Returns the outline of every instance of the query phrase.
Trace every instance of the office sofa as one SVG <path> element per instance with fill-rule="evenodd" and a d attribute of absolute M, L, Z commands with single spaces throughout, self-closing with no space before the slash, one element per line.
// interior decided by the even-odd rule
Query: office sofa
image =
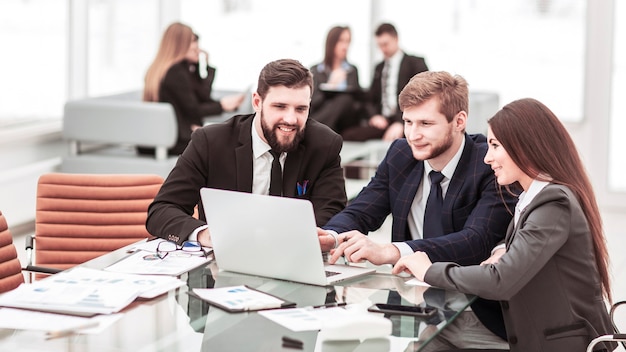
<path fill-rule="evenodd" d="M 67 173 L 102 173 L 109 174 L 149 173 L 167 177 L 178 157 L 167 155 L 167 149 L 176 143 L 177 131 L 176 118 L 172 105 L 165 103 L 142 102 L 140 90 L 121 94 L 70 101 L 65 104 L 64 111 L 62 135 L 68 146 L 68 154 L 62 158 L 60 170 Z M 139 155 L 136 151 L 136 146 L 155 147 L 155 155 Z"/>

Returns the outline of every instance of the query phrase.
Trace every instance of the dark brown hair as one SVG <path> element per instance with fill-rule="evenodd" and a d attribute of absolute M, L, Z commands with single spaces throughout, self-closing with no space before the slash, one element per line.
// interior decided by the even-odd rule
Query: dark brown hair
<path fill-rule="evenodd" d="M 261 70 L 258 81 L 257 92 L 263 100 L 270 88 L 274 86 L 284 86 L 290 88 L 300 88 L 305 86 L 309 86 L 311 90 L 311 95 L 313 92 L 313 78 L 311 72 L 298 61 L 291 59 L 280 59 L 269 63 Z"/>
<path fill-rule="evenodd" d="M 324 60 L 323 60 L 326 70 L 332 70 L 332 66 L 334 61 L 335 55 L 335 48 L 343 32 L 346 31 L 350 32 L 350 28 L 346 26 L 335 26 L 330 29 L 327 35 L 325 46 L 325 51 Z"/>
<path fill-rule="evenodd" d="M 397 38 L 398 37 L 398 33 L 394 25 L 393 25 L 389 23 L 381 23 L 377 28 L 375 32 L 375 36 L 381 36 L 381 35 L 386 33 L 392 36 Z"/>
<path fill-rule="evenodd" d="M 511 102 L 498 111 L 488 122 L 494 135 L 520 170 L 532 178 L 564 185 L 571 189 L 580 203 L 588 223 L 592 238 L 597 266 L 602 282 L 604 294 L 611 302 L 610 280 L 608 272 L 609 261 L 605 238 L 603 233 L 601 217 L 591 183 L 572 139 L 563 125 L 550 109 L 536 99 L 526 98 Z"/>

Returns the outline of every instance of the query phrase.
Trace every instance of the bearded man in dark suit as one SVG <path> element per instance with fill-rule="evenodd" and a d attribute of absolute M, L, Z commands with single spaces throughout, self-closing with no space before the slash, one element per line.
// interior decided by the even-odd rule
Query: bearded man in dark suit
<path fill-rule="evenodd" d="M 343 209 L 347 201 L 343 173 L 340 163 L 341 137 L 325 125 L 308 118 L 313 86 L 312 73 L 297 60 L 284 59 L 271 62 L 264 67 L 259 76 L 257 88 L 251 97 L 255 114 L 235 116 L 223 123 L 205 126 L 193 132 L 190 143 L 179 158 L 148 210 L 146 227 L 150 234 L 179 243 L 189 240 L 198 241 L 205 246 L 211 247 L 210 235 L 200 200 L 200 188 L 207 187 L 269 195 L 270 191 L 271 172 L 274 155 L 279 159 L 282 172 L 282 186 L 278 194 L 287 197 L 307 199 L 312 202 L 318 226 L 325 224 L 331 217 Z M 198 205 L 198 218 L 192 216 Z"/>

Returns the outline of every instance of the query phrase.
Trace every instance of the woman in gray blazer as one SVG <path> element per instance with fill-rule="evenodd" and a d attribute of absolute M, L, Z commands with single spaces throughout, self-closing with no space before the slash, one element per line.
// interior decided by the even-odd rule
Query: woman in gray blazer
<path fill-rule="evenodd" d="M 571 138 L 557 117 L 543 104 L 533 99 L 521 99 L 508 104 L 489 120 L 488 140 L 489 148 L 484 160 L 494 171 L 498 184 L 504 186 L 518 183 L 525 190 L 520 195 L 501 250 L 496 249 L 493 256 L 480 265 L 462 267 L 454 263 L 431 263 L 427 255 L 422 252 L 400 259 L 394 268 L 394 273 L 406 271 L 434 286 L 456 290 L 501 302 L 510 347 L 511 351 L 544 351 L 559 352 L 584 351 L 591 340 L 600 335 L 613 333 L 604 299 L 611 301 L 607 250 L 599 212 L 591 184 Z M 597 347 L 599 351 L 613 351 L 617 345 L 608 343 Z"/>

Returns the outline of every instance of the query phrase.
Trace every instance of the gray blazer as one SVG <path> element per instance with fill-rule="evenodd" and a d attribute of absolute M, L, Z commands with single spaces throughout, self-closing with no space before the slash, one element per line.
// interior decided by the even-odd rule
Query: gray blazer
<path fill-rule="evenodd" d="M 505 238 L 507 251 L 495 265 L 461 267 L 453 263 L 434 263 L 425 275 L 425 281 L 434 286 L 455 289 L 464 293 L 472 293 L 484 298 L 500 301 L 511 351 L 542 351 L 559 352 L 584 351 L 591 340 L 600 335 L 613 333 L 602 294 L 600 277 L 596 267 L 592 240 L 586 219 L 577 198 L 567 186 L 549 184 L 536 196 L 522 213 L 516 227 L 510 224 Z M 599 348 L 608 348 L 599 344 Z"/>

